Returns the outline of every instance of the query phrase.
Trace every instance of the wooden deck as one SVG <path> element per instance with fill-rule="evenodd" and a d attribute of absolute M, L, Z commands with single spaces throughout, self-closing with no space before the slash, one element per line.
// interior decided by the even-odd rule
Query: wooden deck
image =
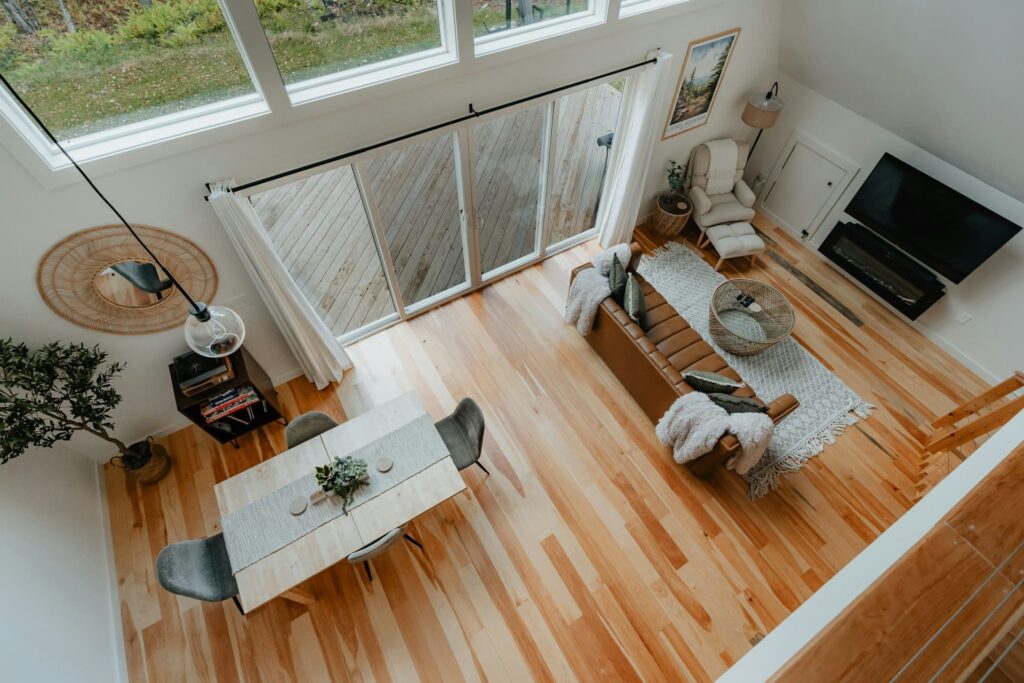
<path fill-rule="evenodd" d="M 252 202 L 291 275 L 333 332 L 340 335 L 367 325 L 395 311 L 351 167 L 342 167 L 251 196 Z M 447 135 L 387 153 L 367 163 L 368 187 L 375 201 L 406 306 L 465 283 L 453 143 Z M 482 270 L 486 272 L 531 253 L 534 244 L 544 125 L 542 105 L 477 126 L 475 134 L 477 150 L 476 186 Z M 596 144 L 597 138 L 614 130 L 620 99 L 619 91 L 604 85 L 564 97 L 560 102 L 553 188 L 549 201 L 551 225 L 548 244 L 554 244 L 593 227 L 606 151 Z"/>

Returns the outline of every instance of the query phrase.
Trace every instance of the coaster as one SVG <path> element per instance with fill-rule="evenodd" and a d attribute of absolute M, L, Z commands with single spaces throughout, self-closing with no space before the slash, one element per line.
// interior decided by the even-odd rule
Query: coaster
<path fill-rule="evenodd" d="M 309 502 L 313 504 L 319 503 L 327 498 L 327 493 L 320 489 L 318 489 L 309 495 Z"/>
<path fill-rule="evenodd" d="M 293 499 L 289 507 L 289 511 L 296 516 L 300 515 L 305 512 L 309 503 L 308 498 L 300 496 Z"/>
<path fill-rule="evenodd" d="M 393 466 L 393 461 L 388 458 L 384 457 L 379 459 L 376 463 L 376 468 L 380 473 L 385 473 L 391 470 Z"/>

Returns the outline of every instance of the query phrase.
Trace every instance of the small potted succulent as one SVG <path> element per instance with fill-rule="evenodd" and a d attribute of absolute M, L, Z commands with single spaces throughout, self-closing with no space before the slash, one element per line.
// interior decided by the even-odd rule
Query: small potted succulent
<path fill-rule="evenodd" d="M 655 233 L 662 236 L 671 237 L 678 235 L 685 227 L 692 212 L 692 206 L 685 192 L 686 165 L 681 165 L 670 159 L 667 174 L 670 191 L 660 196 L 657 201 L 657 211 L 653 228 Z"/>
<path fill-rule="evenodd" d="M 0 340 L 0 465 L 24 453 L 30 447 L 51 447 L 58 442 L 70 440 L 76 431 L 84 431 L 106 441 L 117 449 L 120 454 L 111 459 L 111 463 L 124 468 L 128 474 L 144 483 L 152 483 L 167 475 L 172 461 L 163 447 L 149 439 L 128 445 L 111 434 L 114 427 L 110 415 L 122 398 L 111 383 L 124 370 L 124 363 L 114 363 L 104 366 L 108 354 L 97 347 L 88 347 L 82 344 L 53 342 L 31 352 L 24 343 L 16 343 L 9 338 Z"/>
<path fill-rule="evenodd" d="M 367 463 L 363 459 L 347 457 L 336 457 L 325 465 L 315 467 L 315 478 L 325 495 L 342 497 L 343 513 L 347 515 L 348 509 L 354 499 L 355 492 L 361 487 L 366 484 L 369 478 Z M 318 498 L 311 502 L 317 502 Z"/>

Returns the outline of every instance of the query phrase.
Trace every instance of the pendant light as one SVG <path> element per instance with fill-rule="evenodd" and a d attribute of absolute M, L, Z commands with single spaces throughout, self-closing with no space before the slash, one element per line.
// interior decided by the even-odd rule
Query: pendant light
<path fill-rule="evenodd" d="M 239 349 L 245 337 L 245 326 L 240 317 L 231 309 L 219 306 L 211 306 L 194 299 L 145 243 L 138 234 L 72 157 L 34 111 L 22 98 L 1 72 L 0 80 L 22 108 L 27 111 L 34 121 L 74 167 L 101 200 L 105 203 L 173 285 L 187 301 L 189 306 L 184 332 L 186 342 L 193 351 L 200 355 L 213 358 L 228 356 Z"/>

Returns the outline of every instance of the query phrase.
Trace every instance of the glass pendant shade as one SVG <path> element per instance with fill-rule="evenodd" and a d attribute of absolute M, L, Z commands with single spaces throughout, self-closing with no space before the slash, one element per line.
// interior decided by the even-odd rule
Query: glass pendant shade
<path fill-rule="evenodd" d="M 239 349 L 245 338 L 245 327 L 241 318 L 231 309 L 218 306 L 209 306 L 199 303 L 200 310 L 198 315 L 191 310 L 185 325 L 185 338 L 189 347 L 200 355 L 213 358 L 227 356 Z"/>

